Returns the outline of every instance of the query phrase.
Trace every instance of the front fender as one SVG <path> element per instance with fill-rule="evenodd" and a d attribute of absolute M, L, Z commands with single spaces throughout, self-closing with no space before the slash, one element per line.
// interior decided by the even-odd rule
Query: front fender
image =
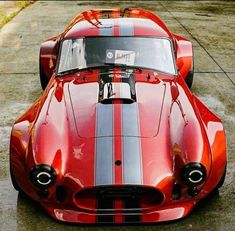
<path fill-rule="evenodd" d="M 212 161 L 211 170 L 207 180 L 203 188 L 202 193 L 207 194 L 213 190 L 217 185 L 223 175 L 227 160 L 226 147 L 226 138 L 224 129 L 220 118 L 219 118 L 212 112 L 194 95 L 193 98 L 195 104 L 198 109 L 198 112 L 204 125 L 205 130 L 207 134 L 208 140 L 210 144 L 211 150 L 211 157 Z"/>

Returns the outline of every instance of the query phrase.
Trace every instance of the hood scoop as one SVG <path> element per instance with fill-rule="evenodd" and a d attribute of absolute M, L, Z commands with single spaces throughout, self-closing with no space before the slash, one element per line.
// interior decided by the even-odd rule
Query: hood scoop
<path fill-rule="evenodd" d="M 121 103 L 126 104 L 130 104 L 135 102 L 135 98 L 133 97 L 132 97 L 130 85 L 128 83 L 124 82 L 108 82 L 110 83 L 105 83 L 103 87 L 103 91 L 101 91 L 100 103 L 105 104 Z"/>

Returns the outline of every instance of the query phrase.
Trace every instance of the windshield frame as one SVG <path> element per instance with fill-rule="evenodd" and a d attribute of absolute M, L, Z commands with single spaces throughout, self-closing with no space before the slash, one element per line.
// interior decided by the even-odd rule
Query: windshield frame
<path fill-rule="evenodd" d="M 146 67 L 139 66 L 138 67 L 142 69 L 152 70 L 158 72 L 172 76 L 177 77 L 179 73 L 178 70 L 176 63 L 176 59 L 175 54 L 173 43 L 171 39 L 166 37 L 145 36 L 144 36 L 83 36 L 79 37 L 70 37 L 61 39 L 60 42 L 59 48 L 58 57 L 56 64 L 55 72 L 55 76 L 59 77 L 63 77 L 67 75 L 68 74 L 60 74 L 60 72 L 58 72 L 61 56 L 62 46 L 64 41 L 67 40 L 76 39 L 95 38 L 101 38 L 106 37 L 104 38 L 110 37 L 115 38 L 124 37 L 134 37 L 143 38 L 158 39 L 162 39 L 167 40 L 170 42 L 171 52 L 173 61 L 174 71 L 175 69 L 175 74 L 174 74 L 167 72 L 162 71 L 157 69 Z M 101 65 L 82 68 L 77 70 L 76 72 L 87 70 L 89 70 L 89 68 L 101 68 L 99 67 L 107 68 L 108 65 L 102 64 Z M 127 64 L 126 69 L 136 68 L 137 66 L 129 66 Z M 111 65 L 110 68 L 112 68 Z M 125 68 L 125 66 L 122 67 Z"/>

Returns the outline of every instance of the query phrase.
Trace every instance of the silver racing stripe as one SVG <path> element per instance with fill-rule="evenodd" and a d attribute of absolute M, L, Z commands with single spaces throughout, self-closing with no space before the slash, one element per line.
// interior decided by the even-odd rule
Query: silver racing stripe
<path fill-rule="evenodd" d="M 142 161 L 141 142 L 139 122 L 138 106 L 136 102 L 132 104 L 123 104 L 122 107 L 122 121 L 123 143 L 123 183 L 128 184 L 142 184 Z"/>
<path fill-rule="evenodd" d="M 101 23 L 104 23 L 100 25 L 99 28 L 99 36 L 113 36 L 114 34 L 114 30 L 113 26 L 114 26 L 113 20 L 110 20 L 105 19 L 101 20 Z"/>
<path fill-rule="evenodd" d="M 136 137 L 139 136 L 139 125 L 138 112 L 137 103 L 133 103 L 131 104 L 122 104 L 122 134 L 124 137 L 128 136 L 132 136 Z"/>
<path fill-rule="evenodd" d="M 122 120 L 123 150 L 123 184 L 142 184 L 142 162 L 141 141 L 140 134 L 139 119 L 138 106 L 136 102 L 132 104 L 122 104 L 122 115 L 121 122 Z M 126 19 L 118 19 L 123 21 L 119 23 L 120 27 L 119 28 L 119 36 L 134 36 L 134 27 L 132 19 L 124 18 Z"/>
<path fill-rule="evenodd" d="M 113 183 L 113 154 L 114 156 L 113 147 L 113 105 L 104 105 L 98 102 L 96 109 L 96 133 L 95 156 L 95 185 L 107 185 Z M 111 20 L 109 21 L 104 19 L 102 22 L 104 25 L 99 27 L 99 36 L 114 36 L 113 25 L 113 21 Z"/>
<path fill-rule="evenodd" d="M 123 160 L 123 184 L 142 184 L 142 160 L 141 143 L 139 123 L 138 106 L 136 102 L 132 104 L 122 104 L 122 133 L 123 153 L 122 152 Z M 114 126 L 114 122 L 113 105 L 109 105 L 97 104 L 96 131 L 96 139 L 95 150 L 96 154 L 95 161 L 95 185 L 108 185 L 113 184 L 114 178 L 114 167 L 113 163 L 114 157 L 114 145 L 113 140 L 114 132 L 113 130 Z M 133 24 L 130 20 L 126 25 L 119 27 L 119 36 L 129 35 L 133 35 L 134 31 L 133 28 Z M 113 26 L 107 25 L 105 29 L 99 28 L 99 36 L 114 36 Z"/>
<path fill-rule="evenodd" d="M 98 103 L 96 107 L 96 137 L 102 137 L 113 136 L 113 105 L 111 104 L 106 104 Z"/>
<path fill-rule="evenodd" d="M 95 157 L 95 184 L 98 185 L 105 185 L 112 184 L 113 180 L 113 124 L 113 105 L 109 105 L 97 104 L 96 111 L 96 130 Z"/>
<path fill-rule="evenodd" d="M 122 24 L 118 24 L 120 25 L 119 30 L 119 36 L 132 36 L 134 35 L 134 31 L 133 20 L 129 18 L 130 19 L 126 18 L 125 18 L 118 19 L 121 21 L 122 19 Z M 125 26 L 122 26 L 123 25 Z"/>

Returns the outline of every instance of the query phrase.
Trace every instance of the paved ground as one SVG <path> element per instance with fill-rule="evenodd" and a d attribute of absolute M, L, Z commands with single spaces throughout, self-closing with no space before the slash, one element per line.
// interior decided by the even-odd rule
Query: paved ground
<path fill-rule="evenodd" d="M 208 2 L 204 1 L 198 2 L 146 2 L 114 2 L 110 1 L 102 2 L 75 2 L 50 1 L 46 2 L 37 2 L 21 12 L 0 30 L 0 230 L 19 230 L 95 230 L 168 230 L 201 230 L 222 231 L 234 230 L 235 224 L 234 216 L 235 212 L 235 187 L 234 183 L 235 179 L 235 89 L 235 51 L 234 47 L 235 35 L 235 2 Z M 10 130 L 14 120 L 23 113 L 42 92 L 40 88 L 38 77 L 38 55 L 40 43 L 47 38 L 61 32 L 67 23 L 80 11 L 91 8 L 137 6 L 152 10 L 164 20 L 171 30 L 185 36 L 193 41 L 195 56 L 195 81 L 192 89 L 199 97 L 207 105 L 223 119 L 227 135 L 228 159 L 228 174 L 224 185 L 219 194 L 213 197 L 197 209 L 187 218 L 181 221 L 167 224 L 144 226 L 99 227 L 71 226 L 57 223 L 51 219 L 38 207 L 25 199 L 19 197 L 12 187 L 9 179 L 8 150 Z"/>

